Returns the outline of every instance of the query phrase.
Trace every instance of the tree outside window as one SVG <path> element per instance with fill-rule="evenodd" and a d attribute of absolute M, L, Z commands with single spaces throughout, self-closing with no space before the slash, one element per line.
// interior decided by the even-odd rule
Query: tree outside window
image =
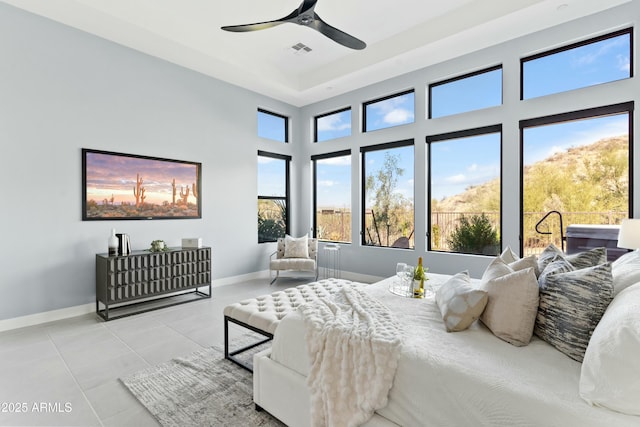
<path fill-rule="evenodd" d="M 413 140 L 409 140 L 377 146 L 361 148 L 363 160 L 363 179 L 364 209 L 362 222 L 364 226 L 362 241 L 362 245 L 402 248 L 415 248 L 414 221 L 414 153 Z"/>

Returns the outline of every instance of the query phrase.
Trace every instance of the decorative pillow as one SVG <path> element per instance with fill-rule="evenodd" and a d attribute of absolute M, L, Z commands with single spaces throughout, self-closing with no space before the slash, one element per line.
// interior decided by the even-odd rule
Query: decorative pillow
<path fill-rule="evenodd" d="M 511 246 L 507 246 L 501 254 L 500 257 L 505 263 L 509 264 L 518 260 L 519 256 L 509 247 Z"/>
<path fill-rule="evenodd" d="M 488 265 L 483 274 L 482 278 L 483 282 L 489 280 L 509 274 L 515 271 L 507 265 L 499 255 Z"/>
<path fill-rule="evenodd" d="M 538 270 L 537 258 L 534 254 L 523 258 L 520 258 L 508 245 L 500 256 L 503 261 L 510 266 L 512 270 L 516 271 L 531 267 L 535 268 L 536 276 L 539 274 Z"/>
<path fill-rule="evenodd" d="M 606 248 L 602 247 L 596 248 L 590 250 L 569 255 L 565 254 L 558 248 L 554 244 L 550 244 L 538 257 L 538 271 L 542 272 L 548 264 L 560 257 L 565 259 L 578 269 L 595 266 L 607 262 Z"/>
<path fill-rule="evenodd" d="M 284 258 L 309 258 L 308 245 L 308 235 L 305 235 L 299 238 L 294 238 L 286 234 L 285 239 L 285 249 Z"/>
<path fill-rule="evenodd" d="M 488 292 L 488 301 L 480 320 L 491 330 L 493 334 L 507 342 L 516 346 L 523 346 L 528 344 L 532 335 L 538 307 L 538 283 L 533 268 L 529 268 L 482 281 L 479 288 Z"/>
<path fill-rule="evenodd" d="M 487 292 L 476 288 L 472 287 L 468 271 L 463 271 L 453 276 L 448 280 L 436 291 L 435 298 L 438 306 L 442 315 L 447 332 L 455 332 L 465 330 L 475 321 L 479 318 L 487 303 Z"/>
<path fill-rule="evenodd" d="M 518 259 L 512 262 L 508 263 L 509 267 L 515 271 L 523 270 L 527 268 L 534 268 L 534 272 L 537 272 L 537 268 L 538 266 L 537 262 L 537 258 L 534 254 L 526 257 Z"/>
<path fill-rule="evenodd" d="M 594 266 L 603 264 L 607 262 L 607 255 L 606 248 L 602 247 L 598 247 L 590 250 L 574 254 L 568 255 L 563 255 L 576 269 L 580 269 Z"/>
<path fill-rule="evenodd" d="M 624 289 L 636 283 L 640 282 L 640 251 L 632 251 L 621 256 L 612 263 L 612 271 L 614 291 L 614 296 L 616 295 Z"/>
<path fill-rule="evenodd" d="M 563 252 L 553 244 L 551 244 L 545 248 L 542 253 L 539 254 L 537 259 L 538 267 L 538 271 L 539 273 L 543 272 L 547 265 L 549 264 L 559 257 L 563 255 Z"/>
<path fill-rule="evenodd" d="M 620 292 L 610 304 L 594 331 L 587 348 L 584 357 L 579 385 L 579 391 L 582 398 L 591 404 L 604 407 L 630 415 L 640 415 L 640 383 L 638 376 L 640 369 L 640 284 L 636 284 Z"/>
<path fill-rule="evenodd" d="M 570 272 L 576 270 L 576 268 L 564 258 L 561 257 L 547 265 L 544 271 L 539 274 L 538 281 L 540 288 L 546 288 L 547 284 L 547 277 L 554 274 Z"/>
<path fill-rule="evenodd" d="M 545 280 L 545 286 L 540 288 L 540 302 L 535 324 L 535 334 L 573 359 L 581 362 L 592 333 L 613 297 L 613 287 L 610 262 L 600 265 L 563 273 L 549 274 Z"/>

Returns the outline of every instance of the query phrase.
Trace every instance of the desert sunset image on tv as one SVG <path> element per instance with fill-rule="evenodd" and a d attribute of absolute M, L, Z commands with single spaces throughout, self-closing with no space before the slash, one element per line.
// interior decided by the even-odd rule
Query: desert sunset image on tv
<path fill-rule="evenodd" d="M 83 219 L 118 219 L 201 218 L 200 163 L 182 161 L 83 149 L 83 188 L 84 194 Z"/>

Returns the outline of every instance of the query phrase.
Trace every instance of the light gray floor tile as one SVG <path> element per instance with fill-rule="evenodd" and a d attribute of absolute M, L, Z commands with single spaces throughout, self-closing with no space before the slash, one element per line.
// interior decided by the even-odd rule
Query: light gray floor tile
<path fill-rule="evenodd" d="M 70 367 L 71 371 L 79 385 L 84 390 L 90 389 L 101 385 L 115 378 L 119 378 L 151 366 L 141 357 L 133 352 L 129 352 L 111 359 L 107 359 L 97 364 L 90 360 L 83 364 Z"/>
<path fill-rule="evenodd" d="M 96 387 L 85 391 L 86 396 L 101 420 L 104 420 L 126 411 L 139 409 L 141 405 L 138 401 L 118 379 L 112 379 Z"/>
<path fill-rule="evenodd" d="M 167 340 L 163 342 L 159 342 L 136 350 L 137 353 L 150 364 L 153 365 L 165 362 L 177 357 L 186 356 L 193 352 L 203 349 L 203 347 L 186 337 L 179 335 L 178 336 Z"/>
<path fill-rule="evenodd" d="M 138 407 L 126 410 L 104 420 L 102 424 L 106 427 L 122 427 L 126 426 L 145 427 L 159 427 L 160 425 L 150 413 L 141 404 Z"/>
<path fill-rule="evenodd" d="M 229 304 L 302 284 L 309 280 L 280 279 L 274 286 L 269 286 L 267 279 L 252 280 L 215 288 L 212 298 L 106 322 L 91 314 L 32 327 L 0 333 L 0 401 L 13 401 L 27 404 L 28 413 L 0 413 L 0 426 L 108 426 L 129 427 L 159 426 L 157 422 L 117 379 L 150 366 L 183 356 L 213 345 L 223 346 L 223 308 Z M 245 333 L 243 329 L 231 324 L 231 335 L 236 336 Z M 71 407 L 71 412 L 65 412 L 67 402 Z M 45 405 L 41 411 L 37 411 L 41 404 Z"/>

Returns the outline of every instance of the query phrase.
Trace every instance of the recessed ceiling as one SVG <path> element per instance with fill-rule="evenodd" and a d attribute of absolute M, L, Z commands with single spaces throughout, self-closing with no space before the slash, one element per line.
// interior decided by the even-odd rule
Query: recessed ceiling
<path fill-rule="evenodd" d="M 367 49 L 353 50 L 342 46 L 313 30 L 299 25 L 287 24 L 256 32 L 233 33 L 220 30 L 221 26 L 267 21 L 283 17 L 299 7 L 300 0 L 235 0 L 223 2 L 219 0 L 1 0 L 9 4 L 188 68 L 297 106 L 302 106 L 470 52 L 622 4 L 632 0 L 393 0 L 318 0 L 315 10 L 326 22 L 366 42 Z M 310 49 L 291 49 L 300 43 Z"/>

